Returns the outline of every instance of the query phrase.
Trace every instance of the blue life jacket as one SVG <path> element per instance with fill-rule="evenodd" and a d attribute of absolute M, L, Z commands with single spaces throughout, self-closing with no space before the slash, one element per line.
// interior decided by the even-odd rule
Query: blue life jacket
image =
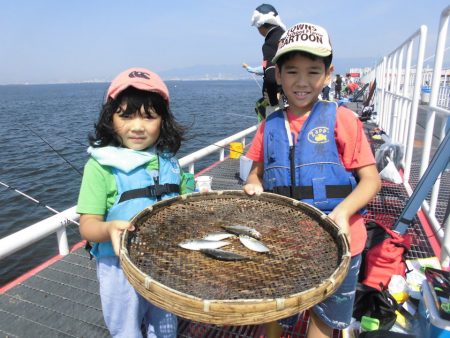
<path fill-rule="evenodd" d="M 300 200 L 314 206 L 327 213 L 331 212 L 345 197 L 349 195 L 356 185 L 356 180 L 352 173 L 346 170 L 339 157 L 334 135 L 337 105 L 333 102 L 323 101 L 318 101 L 313 107 L 311 112 L 299 133 L 297 143 L 293 144 L 294 135 L 291 133 L 286 112 L 281 110 L 275 112 L 267 118 L 264 133 L 264 165 L 263 184 L 265 191 L 272 192 Z"/>
<path fill-rule="evenodd" d="M 106 212 L 105 221 L 118 220 L 129 220 L 140 211 L 158 201 L 170 198 L 179 195 L 181 176 L 181 171 L 176 157 L 159 156 L 159 170 L 150 171 L 146 169 L 147 164 L 138 167 L 128 173 L 126 173 L 116 168 L 112 168 L 118 191 L 118 195 L 116 200 L 112 207 Z M 111 256 L 115 256 L 111 241 L 106 242 L 95 243 L 91 251 L 92 255 L 98 257 Z"/>

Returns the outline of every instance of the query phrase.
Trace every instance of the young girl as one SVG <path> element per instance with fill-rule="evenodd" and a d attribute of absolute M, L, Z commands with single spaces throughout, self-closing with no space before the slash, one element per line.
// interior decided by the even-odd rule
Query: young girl
<path fill-rule="evenodd" d="M 167 312 L 147 302 L 129 283 L 120 266 L 118 257 L 120 245 L 120 236 L 124 230 L 134 230 L 128 221 L 138 212 L 159 200 L 179 195 L 182 175 L 177 159 L 173 156 L 178 150 L 183 139 L 184 130 L 175 120 L 169 108 L 169 91 L 157 74 L 142 68 L 131 68 L 118 75 L 112 82 L 108 90 L 106 99 L 95 127 L 95 135 L 90 135 L 89 159 L 85 167 L 76 211 L 80 214 L 80 231 L 82 238 L 95 243 L 90 253 L 96 257 L 97 270 L 103 314 L 107 327 L 113 337 L 142 337 L 141 328 L 143 324 L 148 337 L 176 337 L 177 329 L 177 319 L 175 315 Z"/>

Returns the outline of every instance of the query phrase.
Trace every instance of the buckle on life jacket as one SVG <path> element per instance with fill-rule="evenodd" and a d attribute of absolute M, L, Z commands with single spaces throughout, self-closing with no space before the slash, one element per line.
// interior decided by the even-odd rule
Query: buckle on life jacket
<path fill-rule="evenodd" d="M 291 186 L 277 186 L 270 190 L 266 191 L 289 197 L 299 200 L 306 199 L 314 199 L 314 191 L 313 186 L 294 186 L 292 190 L 292 197 L 291 194 Z M 351 185 L 325 185 L 326 194 L 327 198 L 345 198 L 351 193 L 353 189 Z"/>
<path fill-rule="evenodd" d="M 162 185 L 158 184 L 149 186 L 148 187 L 130 190 L 122 193 L 118 203 L 120 203 L 131 199 L 144 197 L 155 198 L 160 198 L 162 195 L 170 193 L 175 193 L 179 192 L 179 184 L 169 184 L 167 183 Z"/>

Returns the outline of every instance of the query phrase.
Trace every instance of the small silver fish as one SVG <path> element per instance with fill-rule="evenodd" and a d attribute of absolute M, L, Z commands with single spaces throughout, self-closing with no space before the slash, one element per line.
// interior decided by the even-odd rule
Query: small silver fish
<path fill-rule="evenodd" d="M 184 249 L 195 250 L 197 251 L 203 249 L 215 249 L 231 244 L 230 242 L 224 241 L 214 241 L 202 239 L 188 239 L 179 243 L 178 245 Z"/>
<path fill-rule="evenodd" d="M 252 237 L 245 235 L 241 235 L 240 234 L 239 239 L 244 246 L 253 251 L 264 253 L 270 251 L 268 247 L 261 242 Z"/>
<path fill-rule="evenodd" d="M 224 239 L 232 237 L 236 237 L 235 235 L 228 232 L 213 232 L 215 233 L 210 233 L 204 236 L 203 239 L 205 240 L 209 240 L 220 241 Z"/>
<path fill-rule="evenodd" d="M 249 260 L 252 258 L 231 252 L 220 249 L 201 249 L 200 251 L 206 255 L 213 258 L 220 260 L 227 261 L 236 261 Z"/>
<path fill-rule="evenodd" d="M 256 230 L 252 228 L 242 225 L 233 225 L 229 226 L 223 225 L 221 227 L 227 231 L 234 234 L 239 235 L 246 235 L 257 239 L 261 239 L 261 234 Z"/>

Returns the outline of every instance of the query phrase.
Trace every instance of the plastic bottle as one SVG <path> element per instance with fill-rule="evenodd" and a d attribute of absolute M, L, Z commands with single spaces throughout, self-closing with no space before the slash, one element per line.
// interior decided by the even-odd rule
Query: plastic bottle
<path fill-rule="evenodd" d="M 360 332 L 367 332 L 371 331 L 378 330 L 380 324 L 378 319 L 366 316 L 361 316 Z"/>
<path fill-rule="evenodd" d="M 198 176 L 195 180 L 196 184 L 195 188 L 195 192 L 207 192 L 211 191 L 212 187 L 211 189 L 212 177 L 210 176 Z"/>
<path fill-rule="evenodd" d="M 389 292 L 399 304 L 403 303 L 409 298 L 407 281 L 406 281 L 404 277 L 400 275 L 393 275 L 390 280 L 388 287 Z"/>

